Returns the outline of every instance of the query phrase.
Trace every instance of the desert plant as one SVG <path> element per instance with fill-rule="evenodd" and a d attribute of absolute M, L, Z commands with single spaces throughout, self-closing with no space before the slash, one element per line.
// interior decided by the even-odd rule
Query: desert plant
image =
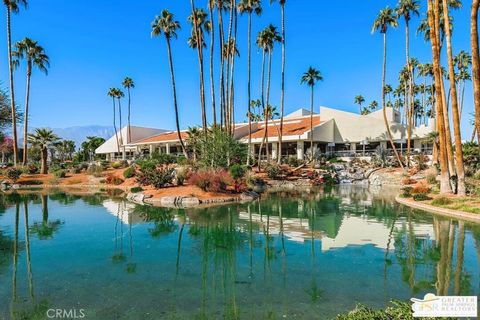
<path fill-rule="evenodd" d="M 125 179 L 126 177 L 126 179 L 134 177 L 136 172 L 135 168 L 132 166 L 128 167 L 125 171 L 124 169 L 123 175 Z"/>
<path fill-rule="evenodd" d="M 143 191 L 144 189 L 141 187 L 132 187 L 130 190 L 131 193 L 138 193 Z"/>
<path fill-rule="evenodd" d="M 89 166 L 87 170 L 87 174 L 92 175 L 96 177 L 101 177 L 104 170 L 102 166 L 101 165 L 93 164 Z"/>
<path fill-rule="evenodd" d="M 176 182 L 178 186 L 182 186 L 187 178 L 187 176 L 188 170 L 184 168 L 180 168 L 176 170 Z"/>
<path fill-rule="evenodd" d="M 427 194 L 430 192 L 430 188 L 427 185 L 421 184 L 414 186 L 411 191 L 412 194 Z"/>
<path fill-rule="evenodd" d="M 66 176 L 66 171 L 62 169 L 58 170 L 53 173 L 56 178 L 65 178 Z"/>
<path fill-rule="evenodd" d="M 437 175 L 430 173 L 426 175 L 426 181 L 430 184 L 436 184 L 437 182 Z"/>
<path fill-rule="evenodd" d="M 155 162 L 160 165 L 165 164 L 172 164 L 177 162 L 177 158 L 173 155 L 164 153 L 155 152 L 150 156 L 151 160 Z"/>
<path fill-rule="evenodd" d="M 269 165 L 266 170 L 266 171 L 268 178 L 273 180 L 277 179 L 281 176 L 282 172 L 282 171 L 281 167 L 275 164 L 271 165 Z"/>
<path fill-rule="evenodd" d="M 193 173 L 190 177 L 188 181 L 191 184 L 195 185 L 204 191 L 211 192 L 225 192 L 228 186 L 233 185 L 234 182 L 232 178 L 229 173 L 224 170 L 206 170 Z"/>
<path fill-rule="evenodd" d="M 138 174 L 136 175 L 138 183 L 142 185 L 152 185 L 154 188 L 159 189 L 167 186 L 172 184 L 174 177 L 174 169 L 149 169 L 147 170 L 143 170 Z"/>
<path fill-rule="evenodd" d="M 18 169 L 14 168 L 8 168 L 5 173 L 6 177 L 14 183 L 16 183 L 19 179 L 21 177 L 22 171 Z"/>
<path fill-rule="evenodd" d="M 413 196 L 413 200 L 418 201 L 422 201 L 431 200 L 432 198 L 428 196 L 429 195 L 422 193 L 418 193 L 420 194 L 414 194 Z"/>
<path fill-rule="evenodd" d="M 243 178 L 246 172 L 245 167 L 240 164 L 235 164 L 231 166 L 229 170 L 231 177 L 236 180 Z"/>
<path fill-rule="evenodd" d="M 400 189 L 402 190 L 401 197 L 405 198 L 409 198 L 413 195 L 412 194 L 413 187 L 409 186 L 407 186 Z"/>

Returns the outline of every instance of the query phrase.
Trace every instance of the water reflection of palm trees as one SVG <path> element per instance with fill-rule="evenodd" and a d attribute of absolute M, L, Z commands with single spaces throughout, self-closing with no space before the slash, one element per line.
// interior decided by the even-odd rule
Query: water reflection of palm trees
<path fill-rule="evenodd" d="M 37 234 L 39 239 L 44 240 L 52 238 L 54 233 L 58 231 L 63 223 L 62 221 L 58 219 L 49 221 L 48 195 L 44 194 L 40 195 L 41 200 L 42 214 L 42 222 L 35 222 L 31 228 L 32 233 Z"/>

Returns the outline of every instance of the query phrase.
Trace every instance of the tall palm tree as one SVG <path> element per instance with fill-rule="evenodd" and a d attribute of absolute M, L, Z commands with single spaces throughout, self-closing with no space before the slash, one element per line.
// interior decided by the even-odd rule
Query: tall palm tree
<path fill-rule="evenodd" d="M 116 124 L 116 101 L 117 93 L 116 88 L 110 88 L 107 94 L 108 96 L 112 98 L 113 106 L 113 125 L 115 133 L 117 148 L 117 152 L 120 153 L 120 145 L 118 136 L 118 132 Z"/>
<path fill-rule="evenodd" d="M 128 124 L 127 139 L 127 143 L 131 143 L 131 88 L 135 88 L 135 84 L 133 80 L 129 77 L 125 77 L 125 78 L 122 83 L 122 86 L 127 90 L 128 100 L 128 114 L 127 118 Z"/>
<path fill-rule="evenodd" d="M 406 165 L 409 166 L 410 160 L 410 150 L 412 125 L 413 103 L 414 98 L 413 89 L 413 74 L 412 65 L 410 64 L 409 49 L 409 23 L 411 19 L 412 15 L 419 16 L 419 12 L 420 6 L 417 0 L 400 0 L 397 5 L 396 12 L 399 18 L 403 16 L 405 23 L 405 39 L 406 43 L 405 47 L 406 61 L 408 73 L 408 96 L 405 100 L 406 109 L 408 109 L 408 114 L 407 129 L 408 133 L 407 146 Z"/>
<path fill-rule="evenodd" d="M 375 20 L 372 29 L 372 34 L 378 30 L 383 36 L 384 47 L 383 52 L 383 61 L 382 84 L 382 101 L 383 115 L 390 143 L 397 159 L 403 170 L 403 163 L 393 141 L 393 138 L 386 112 L 385 93 L 385 80 L 386 76 L 387 56 L 387 32 L 389 27 L 397 27 L 398 23 L 393 11 L 391 8 L 387 7 L 381 11 Z"/>
<path fill-rule="evenodd" d="M 365 98 L 361 95 L 357 95 L 354 100 L 354 103 L 358 105 L 359 105 L 359 114 L 362 114 L 362 105 L 365 101 Z"/>
<path fill-rule="evenodd" d="M 267 108 L 269 105 L 270 85 L 271 81 L 271 74 L 272 54 L 274 47 L 275 43 L 281 41 L 281 37 L 277 30 L 277 28 L 271 24 L 269 26 L 260 32 L 257 38 L 257 45 L 261 48 L 263 52 L 262 65 L 262 90 L 262 104 L 264 115 L 268 114 L 267 113 Z M 264 137 L 263 137 L 259 152 L 259 165 L 260 167 L 261 154 L 264 142 L 266 146 L 267 161 L 269 160 L 268 143 L 268 118 L 269 117 L 265 116 L 265 127 Z M 265 91 L 264 84 L 265 55 L 268 54 L 268 61 L 267 80 L 266 89 Z"/>
<path fill-rule="evenodd" d="M 188 17 L 188 21 L 192 24 L 192 34 L 188 42 L 189 46 L 197 50 L 198 60 L 199 60 L 200 92 L 201 115 L 202 117 L 202 128 L 205 135 L 207 131 L 206 109 L 205 96 L 204 71 L 204 67 L 203 50 L 206 46 L 204 39 L 204 35 L 210 26 L 210 22 L 207 20 L 208 14 L 202 9 L 196 9 L 195 5 L 193 0 L 191 2 L 192 14 Z"/>
<path fill-rule="evenodd" d="M 208 4 L 210 19 L 211 19 L 210 24 L 210 57 L 209 64 L 210 64 L 209 68 L 211 92 L 212 114 L 213 126 L 216 126 L 217 122 L 216 117 L 216 98 L 215 94 L 214 71 L 214 59 L 215 37 L 215 31 L 214 14 L 215 0 L 208 0 Z"/>
<path fill-rule="evenodd" d="M 152 23 L 152 31 L 151 33 L 153 37 L 157 37 L 163 35 L 165 39 L 167 44 L 168 58 L 170 67 L 171 79 L 173 94 L 173 99 L 176 121 L 176 126 L 178 138 L 183 152 L 186 158 L 188 156 L 180 131 L 179 117 L 177 100 L 175 80 L 174 72 L 174 68 L 172 59 L 171 46 L 170 42 L 172 38 L 177 38 L 177 32 L 180 28 L 180 23 L 174 19 L 173 14 L 168 11 L 169 10 L 164 9 L 159 17 L 157 15 Z"/>
<path fill-rule="evenodd" d="M 115 96 L 118 102 L 119 120 L 119 125 L 120 133 L 119 137 L 120 145 L 124 146 L 122 130 L 123 129 L 122 124 L 122 114 L 121 99 L 124 98 L 124 94 L 123 91 L 118 88 L 116 88 L 115 91 Z"/>
<path fill-rule="evenodd" d="M 26 165 L 28 161 L 28 143 L 27 139 L 28 129 L 29 104 L 30 96 L 30 87 L 32 71 L 34 67 L 48 75 L 48 68 L 50 65 L 49 58 L 45 53 L 44 48 L 36 42 L 27 37 L 21 41 L 18 41 L 15 45 L 15 50 L 12 54 L 14 58 L 14 67 L 18 67 L 20 63 L 20 60 L 25 59 L 27 63 L 26 76 L 26 92 L 24 116 L 24 132 L 23 165 Z"/>
<path fill-rule="evenodd" d="M 225 40 L 224 35 L 223 11 L 229 8 L 229 4 L 228 0 L 215 0 L 218 15 L 219 35 L 220 43 L 219 41 L 220 55 L 220 86 L 219 84 L 220 95 L 219 99 L 220 103 L 220 123 L 222 127 L 225 119 L 225 81 L 224 77 L 225 65 L 225 61 L 223 53 Z"/>
<path fill-rule="evenodd" d="M 247 92 L 248 114 L 251 114 L 251 51 L 252 41 L 251 37 L 252 33 L 252 14 L 254 13 L 258 16 L 260 16 L 262 12 L 261 4 L 260 0 L 241 0 L 238 6 L 238 10 L 241 15 L 247 13 L 248 15 L 248 60 L 248 69 Z M 248 138 L 248 150 L 247 165 L 251 164 L 250 163 L 250 156 L 252 152 L 251 147 L 252 123 L 252 119 L 249 115 L 248 120 L 249 131 Z"/>
<path fill-rule="evenodd" d="M 442 90 L 442 76 L 440 61 L 440 34 L 438 29 L 439 27 L 439 0 L 435 0 L 435 5 L 433 0 L 428 0 L 428 19 L 430 38 L 430 42 L 432 49 L 434 80 L 436 100 L 436 108 L 437 127 L 439 135 L 439 159 L 441 175 L 440 182 L 440 193 L 451 193 L 452 191 L 450 183 L 449 169 L 448 167 L 447 140 L 451 138 L 447 136 L 445 126 L 445 118 L 448 117 L 444 112 L 444 104 Z"/>
<path fill-rule="evenodd" d="M 477 129 L 477 139 L 480 143 L 480 83 L 480 58 L 479 45 L 478 22 L 478 13 L 480 5 L 480 0 L 472 0 L 471 15 L 471 40 L 472 62 L 472 79 L 474 91 L 475 122 L 475 126 Z"/>
<path fill-rule="evenodd" d="M 54 134 L 52 130 L 44 128 L 39 128 L 41 129 L 36 129 L 34 134 L 29 134 L 28 139 L 29 143 L 34 147 L 38 147 L 41 151 L 41 174 L 47 174 L 48 170 L 47 162 L 48 156 L 48 150 L 55 144 L 59 141 L 59 137 Z"/>
<path fill-rule="evenodd" d="M 285 20 L 285 8 L 286 0 L 270 0 L 271 3 L 277 1 L 279 2 L 281 10 L 281 30 L 282 28 L 281 34 L 282 40 L 281 38 L 282 46 L 282 57 L 281 80 L 281 84 L 280 117 L 280 130 L 278 146 L 278 164 L 282 163 L 281 162 L 282 148 L 283 128 L 284 116 L 285 92 L 285 75 L 286 53 L 286 49 L 285 51 L 286 43 Z"/>
<path fill-rule="evenodd" d="M 13 158 L 14 166 L 16 166 L 18 161 L 18 142 L 16 122 L 16 116 L 17 116 L 15 100 L 14 81 L 13 73 L 14 69 L 12 51 L 11 28 L 11 13 L 18 13 L 20 5 L 26 8 L 28 4 L 26 0 L 2 0 L 6 8 L 6 15 L 7 37 L 8 50 L 9 70 L 10 95 L 11 111 L 12 128 L 13 150 Z"/>
<path fill-rule="evenodd" d="M 309 86 L 311 90 L 310 103 L 310 149 L 311 161 L 315 160 L 314 159 L 314 151 L 315 153 L 313 142 L 313 123 L 314 101 L 314 90 L 315 86 L 318 81 L 324 81 L 320 71 L 310 66 L 308 70 L 305 72 L 301 78 L 301 83 Z"/>
<path fill-rule="evenodd" d="M 449 8 L 447 0 L 442 0 L 443 8 L 443 17 L 446 28 L 445 29 L 447 50 L 448 72 L 449 76 L 451 95 L 452 109 L 454 133 L 455 145 L 455 161 L 457 177 L 457 193 L 462 196 L 466 195 L 465 177 L 463 156 L 461 135 L 460 128 L 460 121 L 458 99 L 453 56 L 452 50 L 450 21 L 449 20 Z"/>

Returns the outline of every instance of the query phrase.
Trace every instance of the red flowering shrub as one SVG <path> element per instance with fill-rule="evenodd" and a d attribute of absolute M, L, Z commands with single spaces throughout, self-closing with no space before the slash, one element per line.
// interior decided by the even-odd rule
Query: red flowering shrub
<path fill-rule="evenodd" d="M 419 184 L 419 185 L 414 186 L 411 192 L 413 194 L 428 194 L 430 192 L 430 188 L 427 186 L 423 184 Z"/>
<path fill-rule="evenodd" d="M 408 177 L 402 180 L 402 182 L 403 185 L 411 185 L 416 183 L 416 180 L 412 179 Z"/>

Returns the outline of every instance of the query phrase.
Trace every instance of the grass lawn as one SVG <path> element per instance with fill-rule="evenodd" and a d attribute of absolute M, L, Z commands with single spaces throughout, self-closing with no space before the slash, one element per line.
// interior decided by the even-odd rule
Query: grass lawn
<path fill-rule="evenodd" d="M 428 203 L 434 206 L 455 210 L 467 212 L 471 213 L 480 214 L 480 198 L 476 197 L 464 197 L 460 198 L 454 197 L 438 197 Z"/>

